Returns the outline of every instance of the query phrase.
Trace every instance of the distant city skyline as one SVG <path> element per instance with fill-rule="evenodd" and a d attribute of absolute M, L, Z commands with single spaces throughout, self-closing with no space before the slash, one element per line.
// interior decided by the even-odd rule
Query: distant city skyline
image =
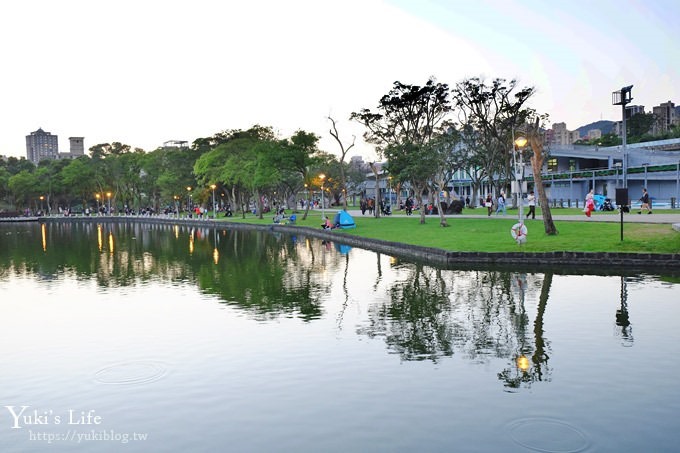
<path fill-rule="evenodd" d="M 337 120 L 341 138 L 349 142 L 355 134 L 358 142 L 352 154 L 372 158 L 373 146 L 361 143 L 362 126 L 347 119 L 352 111 L 374 107 L 395 81 L 421 85 L 431 76 L 452 86 L 467 77 L 518 79 L 520 86 L 534 86 L 537 92 L 529 105 L 550 116 L 549 124 L 564 122 L 570 131 L 600 119 L 619 121 L 620 107 L 611 105 L 611 92 L 633 84 L 633 104 L 650 109 L 667 101 L 680 102 L 680 60 L 674 57 L 680 7 L 672 0 L 615 2 L 610 0 L 548 3 L 538 0 L 460 2 L 440 0 L 349 0 L 340 4 L 310 0 L 230 2 L 211 0 L 155 2 L 124 0 L 108 5 L 82 0 L 29 0 L 2 4 L 0 38 L 9 43 L 2 58 L 4 71 L 0 94 L 0 155 L 26 157 L 25 135 L 40 128 L 59 136 L 60 148 L 68 149 L 67 136 L 84 137 L 86 150 L 97 144 L 116 141 L 151 151 L 169 140 L 194 140 L 228 129 L 246 129 L 256 124 L 271 126 L 284 137 L 302 129 L 322 136 L 321 148 L 337 155 L 338 147 L 328 134 L 330 115 Z"/>

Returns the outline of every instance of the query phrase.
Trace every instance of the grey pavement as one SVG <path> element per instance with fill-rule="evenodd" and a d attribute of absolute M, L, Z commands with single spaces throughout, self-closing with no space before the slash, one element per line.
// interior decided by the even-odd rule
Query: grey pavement
<path fill-rule="evenodd" d="M 665 224 L 678 225 L 674 228 L 680 231 L 680 214 L 675 210 L 673 214 L 667 210 L 658 210 L 650 214 L 637 214 L 637 210 L 629 213 L 624 213 L 623 218 L 623 223 L 644 223 Z M 621 219 L 619 212 L 593 212 L 590 218 L 586 217 L 585 214 L 579 215 L 559 215 L 560 208 L 551 210 L 552 216 L 555 221 L 605 222 L 619 223 Z M 446 215 L 447 219 L 466 218 L 510 219 L 518 218 L 517 214 L 509 213 L 505 216 L 492 214 L 491 216 L 487 216 L 485 208 L 479 208 L 475 209 L 465 209 L 461 215 Z M 347 210 L 354 217 L 362 217 L 361 210 Z M 537 215 L 535 220 L 529 219 L 525 219 L 528 225 L 532 222 L 538 222 L 543 220 L 542 215 Z M 403 211 L 394 211 L 391 217 L 407 217 Z M 415 218 L 420 216 L 419 211 L 415 211 L 411 217 Z M 332 214 L 338 209 L 334 208 L 326 210 Z M 427 215 L 426 218 L 435 218 L 439 215 Z M 370 217 L 369 213 L 367 212 L 363 217 Z M 474 213 L 476 210 L 479 214 Z"/>

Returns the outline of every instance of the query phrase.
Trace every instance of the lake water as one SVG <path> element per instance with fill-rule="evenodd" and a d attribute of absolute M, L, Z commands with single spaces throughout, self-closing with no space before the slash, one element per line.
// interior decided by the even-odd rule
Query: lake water
<path fill-rule="evenodd" d="M 490 271 L 444 270 L 310 238 L 229 230 L 134 223 L 63 223 L 0 224 L 0 451 L 177 452 L 362 452 L 366 451 L 565 452 L 678 451 L 680 438 L 680 328 L 680 279 L 658 275 L 603 276 Z"/>

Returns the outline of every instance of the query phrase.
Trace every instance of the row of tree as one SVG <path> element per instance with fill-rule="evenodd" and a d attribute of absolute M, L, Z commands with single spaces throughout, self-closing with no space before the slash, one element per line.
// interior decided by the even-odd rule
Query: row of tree
<path fill-rule="evenodd" d="M 158 212 L 164 209 L 187 208 L 189 199 L 194 205 L 212 206 L 213 184 L 218 207 L 229 204 L 245 211 L 251 203 L 257 203 L 260 216 L 263 211 L 262 201 L 296 203 L 296 195 L 304 193 L 306 198 L 319 197 L 322 181 L 326 196 L 340 204 L 348 187 L 354 191 L 364 179 L 366 169 L 350 166 L 333 155 L 318 149 L 319 136 L 299 130 L 290 138 L 278 138 L 271 128 L 257 125 L 248 130 L 235 130 L 220 132 L 211 137 L 196 139 L 190 147 L 164 147 L 148 152 L 119 143 L 100 144 L 90 148 L 90 155 L 70 160 L 42 160 L 37 167 L 25 159 L 12 157 L 0 163 L 0 198 L 5 201 L 6 209 L 56 211 L 60 208 L 95 209 L 97 205 L 129 209 L 135 211 L 150 208 Z"/>
<path fill-rule="evenodd" d="M 346 203 L 348 194 L 357 194 L 365 177 L 365 169 L 348 166 L 344 159 L 354 143 L 346 147 L 340 137 L 334 119 L 329 117 L 331 134 L 341 148 L 340 158 L 318 148 L 319 136 L 301 130 L 286 138 L 278 137 L 271 127 L 255 126 L 248 130 L 229 130 L 195 140 L 190 147 L 164 147 L 148 153 L 121 143 L 100 144 L 90 148 L 90 155 L 71 160 L 41 161 L 37 168 L 23 159 L 7 160 L 0 168 L 0 196 L 16 207 L 37 207 L 44 201 L 49 210 L 74 205 L 93 206 L 100 201 L 135 210 L 148 206 L 156 211 L 183 205 L 185 200 L 209 206 L 213 194 L 245 213 L 251 203 L 257 204 L 257 211 L 262 217 L 265 199 L 272 207 L 277 201 L 289 204 L 302 192 L 309 201 L 322 186 L 336 204 Z M 479 78 L 465 79 L 452 88 L 431 78 L 422 86 L 395 82 L 391 90 L 381 98 L 375 111 L 364 109 L 352 113 L 350 118 L 365 125 L 365 140 L 375 145 L 379 156 L 388 162 L 380 168 L 371 163 L 376 180 L 388 173 L 396 187 L 409 187 L 422 207 L 427 194 L 450 193 L 447 186 L 455 171 L 466 171 L 473 185 L 473 200 L 485 184 L 496 194 L 507 189 L 513 177 L 513 158 L 526 150 L 513 148 L 515 134 L 519 132 L 529 139 L 539 197 L 546 208 L 548 203 L 539 180 L 544 156 L 541 124 L 546 118 L 527 105 L 535 90 L 530 87 L 519 88 L 516 80 L 495 79 L 488 83 Z M 440 224 L 449 226 L 440 206 Z M 546 232 L 553 233 L 555 229 L 546 223 Z M 425 223 L 425 211 L 421 210 L 420 222 Z M 431 197 L 430 202 L 440 202 L 439 197 Z M 544 215 L 552 226 L 549 212 Z M 376 184 L 376 201 L 380 197 Z"/>

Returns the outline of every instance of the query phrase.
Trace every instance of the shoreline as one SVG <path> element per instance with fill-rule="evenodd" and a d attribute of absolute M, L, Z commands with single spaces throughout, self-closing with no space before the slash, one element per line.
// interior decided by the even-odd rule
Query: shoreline
<path fill-rule="evenodd" d="M 680 275 L 680 253 L 664 254 L 641 253 L 597 252 L 572 252 L 566 251 L 544 252 L 460 252 L 355 236 L 344 235 L 341 230 L 328 231 L 304 226 L 273 224 L 267 225 L 220 221 L 212 219 L 194 219 L 166 217 L 130 216 L 102 216 L 97 217 L 42 217 L 25 221 L 38 221 L 42 223 L 69 222 L 123 222 L 169 224 L 180 224 L 188 226 L 284 233 L 292 235 L 303 235 L 336 242 L 425 264 L 432 264 L 449 269 L 476 269 L 492 267 L 508 270 L 542 270 L 551 269 L 557 272 L 566 271 L 588 271 L 588 273 L 605 274 L 627 272 L 636 273 L 662 270 L 673 275 Z"/>

